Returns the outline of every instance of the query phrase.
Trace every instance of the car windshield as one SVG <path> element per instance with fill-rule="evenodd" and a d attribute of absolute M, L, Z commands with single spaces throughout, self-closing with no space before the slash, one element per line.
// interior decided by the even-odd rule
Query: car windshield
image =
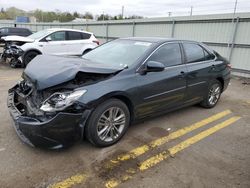
<path fill-rule="evenodd" d="M 39 31 L 35 33 L 28 36 L 30 38 L 35 40 L 45 36 L 49 34 L 51 32 L 48 30 L 43 30 Z"/>
<path fill-rule="evenodd" d="M 130 40 L 124 40 L 120 39 L 105 44 L 93 50 L 82 56 L 82 58 L 98 63 L 113 67 L 126 67 L 131 65 L 137 61 L 139 57 L 140 57 L 149 49 L 152 44 L 153 43 L 147 42 L 136 41 Z"/>

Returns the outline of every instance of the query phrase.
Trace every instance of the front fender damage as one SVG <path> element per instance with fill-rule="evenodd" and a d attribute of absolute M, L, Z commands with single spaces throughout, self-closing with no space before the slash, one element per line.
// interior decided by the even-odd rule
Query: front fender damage
<path fill-rule="evenodd" d="M 84 133 L 84 126 L 86 122 L 91 111 L 90 109 L 80 109 L 82 110 L 74 113 L 69 111 L 61 112 L 50 114 L 34 112 L 34 110 L 26 109 L 31 107 L 25 105 L 17 98 L 22 98 L 14 89 L 10 89 L 8 97 L 8 105 L 9 111 L 14 122 L 13 124 L 16 131 L 20 139 L 24 142 L 31 146 L 35 146 L 43 148 L 53 149 L 57 149 L 67 147 L 71 145 L 78 140 L 82 140 Z"/>

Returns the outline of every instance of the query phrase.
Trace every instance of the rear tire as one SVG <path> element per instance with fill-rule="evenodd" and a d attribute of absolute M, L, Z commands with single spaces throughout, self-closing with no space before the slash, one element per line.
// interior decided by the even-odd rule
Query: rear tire
<path fill-rule="evenodd" d="M 34 51 L 31 51 L 27 52 L 24 56 L 23 63 L 26 67 L 27 66 L 29 62 L 39 54 L 38 52 Z"/>
<path fill-rule="evenodd" d="M 222 91 L 222 85 L 220 81 L 216 80 L 215 80 L 211 82 L 208 89 L 207 94 L 203 101 L 199 104 L 203 107 L 206 108 L 213 108 L 218 102 L 220 98 Z"/>
<path fill-rule="evenodd" d="M 87 49 L 81 54 L 84 55 L 91 51 L 93 49 Z"/>
<path fill-rule="evenodd" d="M 109 99 L 98 106 L 92 113 L 86 125 L 85 132 L 85 134 L 88 140 L 93 144 L 99 147 L 105 147 L 110 146 L 114 144 L 120 140 L 126 132 L 130 122 L 130 113 L 128 108 L 125 103 L 117 99 Z"/>

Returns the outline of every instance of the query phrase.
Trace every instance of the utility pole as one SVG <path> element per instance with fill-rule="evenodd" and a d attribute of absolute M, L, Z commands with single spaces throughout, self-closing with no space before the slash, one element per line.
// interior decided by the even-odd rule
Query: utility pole
<path fill-rule="evenodd" d="M 172 14 L 172 12 L 168 12 L 168 13 L 169 18 Z"/>
<path fill-rule="evenodd" d="M 122 14 L 121 15 L 123 20 L 124 12 L 124 6 L 122 6 Z"/>
<path fill-rule="evenodd" d="M 193 14 L 193 6 L 191 6 L 190 15 L 191 17 Z"/>
<path fill-rule="evenodd" d="M 228 42 L 228 46 L 229 52 L 228 59 L 231 60 L 232 52 L 234 47 L 235 37 L 237 31 L 238 21 L 239 23 L 239 18 L 236 19 L 236 23 L 234 23 L 235 21 L 235 15 L 236 13 L 238 0 L 235 0 L 234 9 L 232 19 L 232 37 L 231 41 Z"/>
<path fill-rule="evenodd" d="M 232 23 L 234 21 L 235 15 L 236 13 L 238 0 L 235 0 L 235 2 L 234 9 Z"/>
<path fill-rule="evenodd" d="M 238 0 L 235 0 L 234 9 L 232 19 L 232 23 L 231 21 L 232 24 L 233 29 L 234 27 L 235 16 L 237 8 Z M 230 47 L 230 43 L 228 43 L 228 49 Z M 231 57 L 231 54 L 228 56 Z M 234 28 L 233 31 L 234 33 Z M 234 35 L 233 33 L 232 35 Z M 233 42 L 233 39 L 232 40 Z M 230 53 L 231 53 L 231 52 L 230 51 Z"/>

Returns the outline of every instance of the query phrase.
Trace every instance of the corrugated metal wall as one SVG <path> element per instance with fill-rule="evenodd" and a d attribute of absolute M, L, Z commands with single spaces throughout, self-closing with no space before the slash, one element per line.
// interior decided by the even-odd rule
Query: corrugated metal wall
<path fill-rule="evenodd" d="M 94 33 L 101 42 L 106 42 L 106 41 L 121 37 L 128 37 L 135 36 L 144 37 L 148 36 L 159 37 L 174 37 L 180 39 L 185 39 L 194 40 L 206 43 L 212 48 L 230 60 L 235 73 L 245 76 L 250 77 L 250 13 L 239 13 L 234 16 L 234 20 L 232 14 L 211 15 L 201 16 L 195 16 L 163 18 L 142 19 L 136 20 L 108 21 L 77 23 L 30 23 L 26 24 L 22 23 L 0 23 L 0 27 L 8 26 L 25 27 L 30 29 L 35 32 L 42 29 L 58 27 L 59 28 L 70 28 L 90 31 Z"/>

